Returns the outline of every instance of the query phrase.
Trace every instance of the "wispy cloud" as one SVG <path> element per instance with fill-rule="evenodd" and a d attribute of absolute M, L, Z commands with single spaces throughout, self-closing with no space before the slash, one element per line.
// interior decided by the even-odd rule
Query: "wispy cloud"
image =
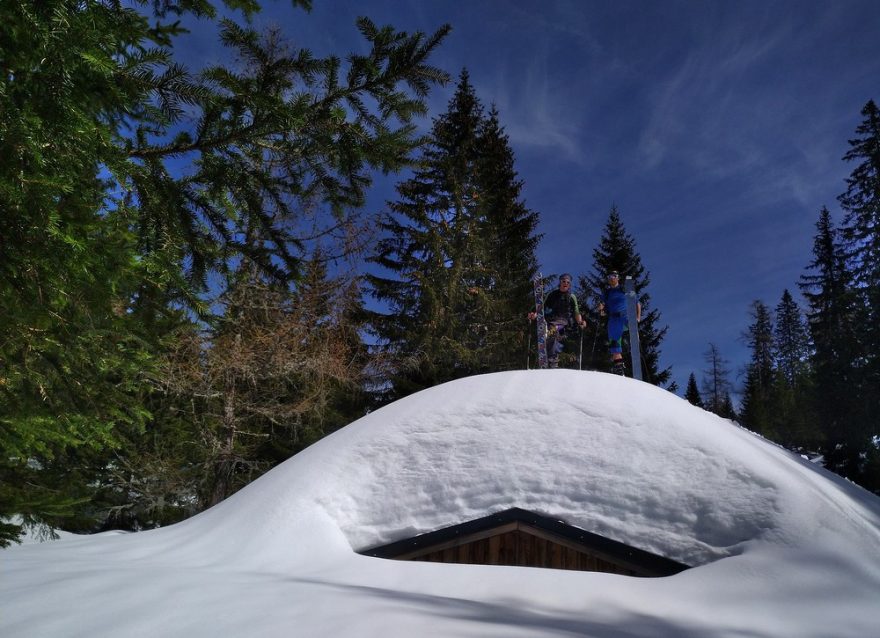
<path fill-rule="evenodd" d="M 502 72 L 487 80 L 494 85 L 487 88 L 486 93 L 492 95 L 497 106 L 502 113 L 505 126 L 512 142 L 518 148 L 528 147 L 556 152 L 562 159 L 581 165 L 587 164 L 578 136 L 582 115 L 569 100 L 560 99 L 565 91 L 558 76 L 554 76 L 549 52 L 542 43 L 541 50 L 534 50 L 523 75 L 513 84 L 507 79 L 511 76 Z"/>
<path fill-rule="evenodd" d="M 481 5 L 483 12 L 491 12 L 492 33 L 504 33 L 509 48 L 486 51 L 479 44 L 483 31 L 466 27 L 456 35 L 469 42 L 469 49 L 474 51 L 473 78 L 481 98 L 488 103 L 494 103 L 500 110 L 503 124 L 515 148 L 527 152 L 548 153 L 579 168 L 589 167 L 595 158 L 586 152 L 583 137 L 588 111 L 585 95 L 592 78 L 588 72 L 576 72 L 577 67 L 595 58 L 603 48 L 598 37 L 594 37 L 581 2 L 558 2 L 537 11 L 512 3 L 505 5 L 505 11 L 499 15 L 496 5 L 488 3 Z M 492 57 L 493 65 L 483 65 L 479 59 L 484 54 Z M 477 24 L 485 24 L 478 17 Z"/>
<path fill-rule="evenodd" d="M 760 86 L 746 79 L 757 65 L 772 64 L 771 59 L 778 46 L 790 37 L 790 27 L 784 25 L 753 31 L 735 30 L 717 31 L 708 25 L 688 49 L 688 53 L 675 67 L 668 69 L 666 78 L 657 83 L 650 101 L 651 115 L 640 137 L 639 152 L 647 168 L 654 168 L 671 157 L 683 158 L 720 178 L 735 172 L 751 170 L 766 160 L 760 144 L 754 143 L 760 138 L 762 125 L 775 119 L 772 113 L 774 86 Z"/>

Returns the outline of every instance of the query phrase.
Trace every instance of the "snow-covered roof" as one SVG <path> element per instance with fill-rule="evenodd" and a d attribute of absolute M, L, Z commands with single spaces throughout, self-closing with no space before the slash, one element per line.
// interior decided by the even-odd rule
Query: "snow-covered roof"
<path fill-rule="evenodd" d="M 611 375 L 568 371 L 536 371 L 486 375 L 455 381 L 406 398 L 361 419 L 315 445 L 245 490 L 230 503 L 248 520 L 286 509 L 321 508 L 337 525 L 355 551 L 437 529 L 516 506 L 563 519 L 570 524 L 695 566 L 742 551 L 749 542 L 763 541 L 795 546 L 820 532 L 836 536 L 853 533 L 851 518 L 840 516 L 840 496 L 863 492 L 788 452 L 661 389 Z"/>
<path fill-rule="evenodd" d="M 316 635 L 553 635 L 559 624 L 478 623 L 438 621 L 431 613 L 390 633 L 379 607 L 395 618 L 419 618 L 430 596 L 451 596 L 518 614 L 532 607 L 595 628 L 589 635 L 705 635 L 712 626 L 754 632 L 747 635 L 855 636 L 880 618 L 880 503 L 880 499 L 741 428 L 656 387 L 612 375 L 562 370 L 510 372 L 467 378 L 421 392 L 368 415 L 302 452 L 211 510 L 170 528 L 124 536 L 86 538 L 0 552 L 0 570 L 14 571 L 30 585 L 23 593 L 0 578 L 0 600 L 25 602 L 1 604 L 0 634 L 17 622 L 47 622 L 20 611 L 58 583 L 51 574 L 67 569 L 72 588 L 82 576 L 77 567 L 93 562 L 130 570 L 141 564 L 152 575 L 164 565 L 192 576 L 203 571 L 225 574 L 266 574 L 294 588 L 302 598 L 327 604 L 298 606 L 294 621 L 315 628 Z M 356 555 L 356 551 L 446 527 L 514 507 L 533 511 L 698 568 L 649 583 L 618 576 L 516 568 L 400 563 Z M 257 614 L 290 614 L 228 601 L 222 612 L 264 628 L 249 635 L 271 635 L 276 623 Z M 705 628 L 698 633 L 613 633 L 628 623 L 656 617 L 656 627 Z M 184 635 L 182 625 L 163 620 L 161 635 Z M 119 604 L 122 593 L 108 585 L 104 605 Z M 74 614 L 72 604 L 59 606 L 56 613 Z M 198 601 L 206 605 L 204 583 Z"/>

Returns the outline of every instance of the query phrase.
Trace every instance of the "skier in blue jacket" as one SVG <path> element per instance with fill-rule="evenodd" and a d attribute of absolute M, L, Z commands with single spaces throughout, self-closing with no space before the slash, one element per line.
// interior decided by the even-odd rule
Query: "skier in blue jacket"
<path fill-rule="evenodd" d="M 623 367 L 622 338 L 624 330 L 627 326 L 626 307 L 626 294 L 620 285 L 619 272 L 612 271 L 607 274 L 608 286 L 601 296 L 601 301 L 599 305 L 600 316 L 608 316 L 607 329 L 609 350 L 614 368 L 618 369 Z M 636 321 L 639 322 L 641 318 L 641 305 L 637 302 L 636 311 Z"/>

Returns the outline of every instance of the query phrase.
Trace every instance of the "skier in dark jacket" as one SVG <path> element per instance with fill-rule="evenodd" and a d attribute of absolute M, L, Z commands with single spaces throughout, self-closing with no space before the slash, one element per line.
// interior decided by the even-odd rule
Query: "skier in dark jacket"
<path fill-rule="evenodd" d="M 547 324 L 547 336 L 546 345 L 548 368 L 558 368 L 558 357 L 563 348 L 563 343 L 567 330 L 577 324 L 581 329 L 587 325 L 580 313 L 576 297 L 571 291 L 572 276 L 565 272 L 559 279 L 559 288 L 550 292 L 544 300 L 544 314 Z M 529 312 L 528 317 L 531 322 L 536 318 L 536 312 Z"/>
<path fill-rule="evenodd" d="M 602 293 L 599 308 L 600 315 L 608 317 L 607 325 L 608 343 L 613 365 L 616 370 L 624 366 L 622 350 L 622 335 L 627 326 L 626 307 L 626 293 L 620 285 L 618 272 L 612 271 L 607 274 L 608 282 L 608 288 Z M 636 312 L 636 321 L 639 322 L 641 318 L 641 305 L 637 301 Z"/>

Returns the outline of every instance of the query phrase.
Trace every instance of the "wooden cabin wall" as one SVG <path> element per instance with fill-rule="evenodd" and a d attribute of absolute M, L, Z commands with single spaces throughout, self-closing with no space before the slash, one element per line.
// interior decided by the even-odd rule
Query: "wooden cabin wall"
<path fill-rule="evenodd" d="M 410 559 L 432 562 L 539 567 L 587 571 L 593 571 L 627 575 L 639 575 L 634 571 L 614 564 L 585 552 L 561 545 L 545 538 L 540 538 L 524 531 L 518 529 L 416 556 Z"/>

